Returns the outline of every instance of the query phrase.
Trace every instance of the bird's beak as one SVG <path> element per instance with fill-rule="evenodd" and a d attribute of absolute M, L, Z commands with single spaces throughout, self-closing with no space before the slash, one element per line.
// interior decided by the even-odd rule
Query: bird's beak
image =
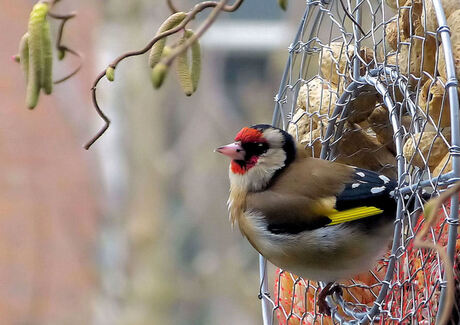
<path fill-rule="evenodd" d="M 236 142 L 224 146 L 218 147 L 220 148 L 215 149 L 215 152 L 218 152 L 227 156 L 235 160 L 244 160 L 245 156 L 245 152 L 240 143 Z"/>

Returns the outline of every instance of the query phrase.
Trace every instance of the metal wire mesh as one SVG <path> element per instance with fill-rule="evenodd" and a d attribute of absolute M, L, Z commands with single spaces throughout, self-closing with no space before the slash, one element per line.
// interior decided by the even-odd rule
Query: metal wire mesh
<path fill-rule="evenodd" d="M 422 223 L 423 202 L 422 193 L 437 194 L 447 185 L 458 180 L 460 147 L 458 90 L 449 27 L 440 0 L 426 0 L 388 1 L 395 9 L 378 0 L 307 0 L 305 12 L 294 40 L 289 49 L 289 56 L 278 93 L 272 123 L 284 128 L 301 143 L 311 156 L 332 160 L 380 172 L 398 180 L 398 205 L 392 246 L 372 270 L 353 279 L 340 283 L 344 291 L 343 297 L 335 296 L 327 301 L 332 308 L 332 318 L 317 313 L 316 298 L 322 284 L 297 277 L 283 270 L 277 272 L 274 286 L 268 283 L 265 259 L 260 257 L 261 292 L 264 324 L 297 324 L 374 323 L 433 324 L 443 303 L 443 268 L 437 255 L 428 251 L 412 248 L 412 242 Z M 450 257 L 454 259 L 457 249 L 458 198 L 452 198 L 451 202 L 443 207 L 440 222 L 431 231 L 431 240 L 446 246 Z M 460 34 L 457 41 L 453 35 L 455 51 L 460 50 Z"/>

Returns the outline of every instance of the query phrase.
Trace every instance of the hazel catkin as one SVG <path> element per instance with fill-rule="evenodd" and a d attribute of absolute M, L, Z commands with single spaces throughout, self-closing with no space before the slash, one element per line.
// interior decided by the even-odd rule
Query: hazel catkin
<path fill-rule="evenodd" d="M 45 31 L 44 25 L 46 21 L 46 17 L 48 10 L 48 4 L 40 2 L 35 5 L 30 15 L 28 26 L 29 40 L 29 73 L 27 85 L 26 101 L 28 108 L 32 109 L 37 105 L 40 91 L 42 84 L 43 62 L 43 53 L 42 49 L 43 35 Z"/>
<path fill-rule="evenodd" d="M 152 69 L 159 62 L 162 56 L 163 51 L 166 44 L 166 37 L 164 37 L 157 41 L 152 47 L 150 51 L 149 58 L 149 65 Z M 157 35 L 162 33 L 175 27 L 183 21 L 187 15 L 185 12 L 177 12 L 169 17 L 160 27 L 157 33 Z"/>

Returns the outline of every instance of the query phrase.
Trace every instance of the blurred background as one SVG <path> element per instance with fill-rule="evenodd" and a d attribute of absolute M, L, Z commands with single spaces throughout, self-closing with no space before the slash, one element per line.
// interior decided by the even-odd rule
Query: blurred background
<path fill-rule="evenodd" d="M 202 40 L 203 72 L 198 91 L 189 99 L 183 94 L 173 73 L 169 75 L 165 86 L 159 92 L 152 89 L 146 55 L 129 59 L 118 66 L 114 84 L 103 80 L 98 89 L 100 104 L 112 120 L 111 129 L 87 152 L 82 147 L 102 125 L 90 102 L 90 87 L 96 75 L 119 54 L 144 47 L 169 13 L 165 1 L 149 0 L 61 1 L 53 11 L 61 13 L 78 11 L 78 16 L 67 24 L 63 42 L 85 54 L 83 69 L 74 78 L 56 86 L 52 96 L 42 96 L 36 109 L 30 112 L 25 105 L 25 83 L 19 66 L 10 59 L 17 51 L 19 39 L 26 31 L 29 13 L 35 0 L 0 0 L 0 28 L 3 32 L 0 48 L 0 169 L 0 325 L 70 324 L 257 324 L 261 322 L 257 254 L 236 230 L 232 231 L 227 216 L 226 202 L 228 194 L 228 160 L 212 152 L 218 146 L 230 142 L 240 128 L 251 123 L 270 123 L 276 92 L 287 56 L 287 49 L 303 12 L 303 3 L 291 1 L 288 13 L 282 13 L 275 0 L 247 0 L 236 13 L 224 13 Z M 55 78 L 61 77 L 74 68 L 78 62 L 70 57 L 55 64 Z M 175 0 L 176 7 L 187 10 L 199 1 Z"/>

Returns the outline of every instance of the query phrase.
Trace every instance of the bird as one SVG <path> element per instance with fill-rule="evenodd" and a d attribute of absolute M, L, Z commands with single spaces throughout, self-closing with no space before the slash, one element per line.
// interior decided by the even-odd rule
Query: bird
<path fill-rule="evenodd" d="M 237 225 L 242 234 L 256 250 L 274 265 L 304 278 L 328 283 L 318 296 L 319 313 L 330 315 L 330 309 L 325 300 L 328 295 L 342 290 L 334 282 L 350 278 L 369 269 L 377 259 L 383 255 L 391 241 L 397 206 L 395 194 L 398 185 L 396 181 L 377 172 L 307 156 L 291 135 L 279 128 L 264 124 L 258 124 L 240 129 L 232 143 L 219 147 L 215 151 L 231 158 L 229 169 L 230 191 L 228 202 L 229 216 L 232 225 Z"/>

